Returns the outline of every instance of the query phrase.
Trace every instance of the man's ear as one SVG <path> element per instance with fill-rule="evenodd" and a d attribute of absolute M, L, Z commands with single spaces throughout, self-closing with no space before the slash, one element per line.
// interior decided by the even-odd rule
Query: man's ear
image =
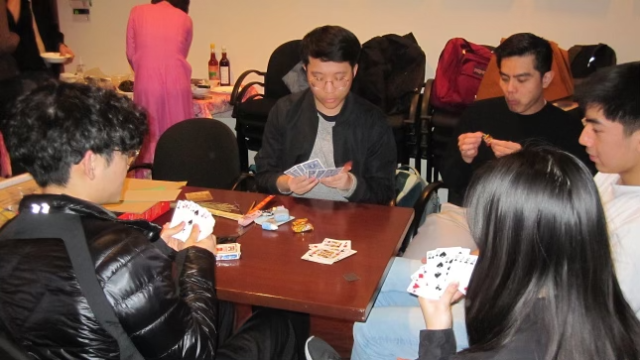
<path fill-rule="evenodd" d="M 547 88 L 549 86 L 553 79 L 555 75 L 555 73 L 551 70 L 550 70 L 543 75 L 542 80 L 542 84 L 543 88 Z"/>
<path fill-rule="evenodd" d="M 356 75 L 358 70 L 358 64 L 355 64 L 353 68 L 353 77 L 355 78 Z"/>
<path fill-rule="evenodd" d="M 96 172 L 98 156 L 91 151 L 87 151 L 84 155 L 82 159 L 79 164 L 71 166 L 79 166 L 81 171 L 84 176 L 91 180 L 94 180 L 96 176 Z"/>

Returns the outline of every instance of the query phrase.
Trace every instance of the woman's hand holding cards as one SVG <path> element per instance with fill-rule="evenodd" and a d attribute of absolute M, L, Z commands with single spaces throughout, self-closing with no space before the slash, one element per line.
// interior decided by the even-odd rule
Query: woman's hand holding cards
<path fill-rule="evenodd" d="M 452 327 L 453 319 L 451 310 L 451 306 L 462 298 L 463 294 L 457 290 L 459 285 L 457 281 L 449 284 L 440 298 L 436 300 L 427 299 L 423 297 L 419 297 L 419 302 L 422 310 L 426 325 L 428 330 L 440 330 L 447 329 Z"/>

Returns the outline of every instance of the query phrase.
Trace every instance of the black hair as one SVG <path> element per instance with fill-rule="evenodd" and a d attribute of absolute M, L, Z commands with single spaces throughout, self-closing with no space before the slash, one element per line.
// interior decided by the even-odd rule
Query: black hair
<path fill-rule="evenodd" d="M 501 66 L 502 59 L 511 57 L 520 56 L 534 55 L 535 62 L 534 67 L 542 76 L 546 73 L 551 70 L 553 58 L 553 52 L 551 46 L 547 40 L 530 33 L 519 33 L 511 36 L 502 42 L 494 51 L 499 69 Z"/>
<path fill-rule="evenodd" d="M 359 40 L 352 32 L 339 26 L 331 26 L 327 25 L 315 29 L 304 36 L 301 46 L 301 57 L 305 67 L 309 62 L 309 56 L 318 59 L 324 62 L 349 62 L 352 68 L 358 63 L 361 47 Z"/>
<path fill-rule="evenodd" d="M 582 360 L 611 359 L 628 360 L 640 358 L 640 323 L 624 298 L 616 278 L 610 247 L 605 216 L 596 186 L 587 168 L 573 156 L 565 152 L 547 147 L 525 147 L 523 150 L 489 163 L 473 176 L 466 198 L 467 215 L 471 232 L 480 252 L 467 292 L 466 313 L 467 330 L 470 344 L 469 352 L 496 350 L 511 341 L 526 319 L 536 318 L 543 328 L 542 332 L 549 338 L 545 359 Z M 532 314 L 533 305 L 542 305 L 542 311 Z"/>
<path fill-rule="evenodd" d="M 151 0 L 151 3 L 154 4 L 164 1 L 166 1 L 176 8 L 177 8 L 183 11 L 188 14 L 189 10 L 190 0 Z"/>
<path fill-rule="evenodd" d="M 65 186 L 69 179 L 71 165 L 79 163 L 88 150 L 104 156 L 110 161 L 114 151 L 119 151 L 127 154 L 139 150 L 148 131 L 147 117 L 143 110 L 126 97 L 119 95 L 112 91 L 86 85 L 61 83 L 53 80 L 18 98 L 8 111 L 7 118 L 3 125 L 7 148 L 11 158 L 26 168 L 40 187 L 55 185 Z"/>
<path fill-rule="evenodd" d="M 590 76 L 576 88 L 575 99 L 585 111 L 587 107 L 596 107 L 601 109 L 608 120 L 620 123 L 623 127 L 625 134 L 630 135 L 636 131 L 640 130 L 640 62 L 632 62 L 600 69 Z"/>

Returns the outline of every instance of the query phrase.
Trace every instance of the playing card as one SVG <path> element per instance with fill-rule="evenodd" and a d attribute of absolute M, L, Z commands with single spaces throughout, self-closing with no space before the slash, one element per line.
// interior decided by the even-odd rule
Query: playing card
<path fill-rule="evenodd" d="M 325 170 L 323 174 L 323 178 L 334 176 L 340 173 L 343 169 L 342 167 L 338 168 L 334 168 L 326 169 Z"/>
<path fill-rule="evenodd" d="M 306 171 L 320 169 L 325 169 L 325 168 L 319 159 L 314 159 L 307 161 L 298 165 L 299 166 L 300 166 Z"/>
<path fill-rule="evenodd" d="M 468 287 L 469 282 L 473 272 L 473 270 L 477 261 L 477 256 L 473 255 L 467 255 L 460 261 L 461 265 L 461 268 L 459 272 L 458 278 L 459 284 L 458 290 L 462 293 L 466 295 Z"/>
<path fill-rule="evenodd" d="M 332 264 L 357 253 L 357 251 L 351 249 L 351 240 L 340 240 L 325 238 L 321 244 L 309 244 L 309 251 L 301 258 L 305 260 L 326 264 Z"/>
<path fill-rule="evenodd" d="M 322 247 L 333 249 L 351 249 L 351 241 L 349 240 L 339 240 L 327 238 L 325 238 L 321 244 Z"/>
<path fill-rule="evenodd" d="M 329 265 L 334 263 L 339 258 L 342 253 L 340 250 L 320 248 L 319 249 L 309 250 L 306 254 L 302 256 L 302 259 L 305 260 Z"/>
<path fill-rule="evenodd" d="M 475 264 L 475 260 L 469 255 L 470 250 L 465 248 L 455 247 L 449 248 L 440 248 L 427 252 L 426 256 L 427 260 L 426 264 L 421 266 L 416 272 L 411 275 L 411 281 L 407 289 L 408 292 L 429 299 L 439 299 L 446 288 L 452 282 L 459 281 L 461 284 L 460 288 L 463 288 L 462 282 L 466 281 L 464 285 L 465 291 L 470 277 L 467 273 L 467 268 L 471 263 Z"/>
<path fill-rule="evenodd" d="M 191 233 L 194 224 L 198 224 L 200 229 L 200 233 L 198 237 L 198 241 L 203 239 L 212 234 L 215 222 L 210 212 L 192 201 L 178 201 L 169 227 L 174 227 L 183 222 L 185 223 L 185 227 L 178 233 L 173 236 L 173 237 L 182 241 L 186 241 Z"/>

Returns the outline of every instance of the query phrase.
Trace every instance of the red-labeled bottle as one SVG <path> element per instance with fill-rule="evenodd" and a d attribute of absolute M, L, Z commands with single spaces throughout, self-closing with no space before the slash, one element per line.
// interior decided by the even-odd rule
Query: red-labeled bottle
<path fill-rule="evenodd" d="M 227 57 L 227 52 L 226 47 L 223 46 L 221 49 L 222 51 L 222 56 L 219 64 L 220 80 L 220 86 L 227 86 L 231 85 L 230 67 L 230 63 Z"/>

